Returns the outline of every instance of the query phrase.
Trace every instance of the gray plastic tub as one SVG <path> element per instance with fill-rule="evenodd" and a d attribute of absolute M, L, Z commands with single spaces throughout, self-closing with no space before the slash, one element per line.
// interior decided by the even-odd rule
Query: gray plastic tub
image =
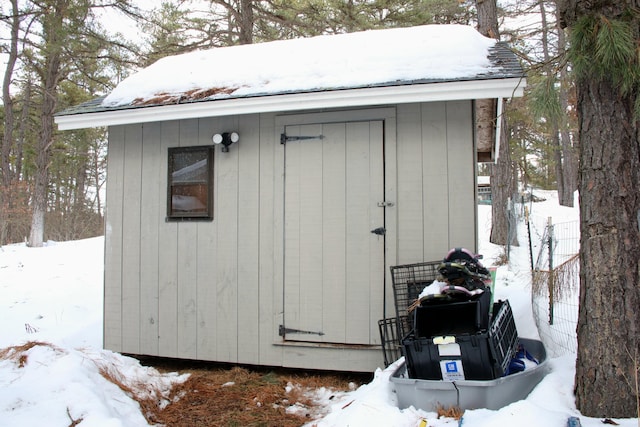
<path fill-rule="evenodd" d="M 544 345 L 538 340 L 520 338 L 520 342 L 528 352 L 538 360 L 539 364 L 524 371 L 492 380 L 465 380 L 452 382 L 439 380 L 425 380 L 408 378 L 406 364 L 401 364 L 392 376 L 391 380 L 395 387 L 399 408 L 403 409 L 410 406 L 427 411 L 436 411 L 440 406 L 445 408 L 456 406 L 463 410 L 470 409 L 484 408 L 496 410 L 513 402 L 524 399 L 542 379 L 549 370 Z"/>

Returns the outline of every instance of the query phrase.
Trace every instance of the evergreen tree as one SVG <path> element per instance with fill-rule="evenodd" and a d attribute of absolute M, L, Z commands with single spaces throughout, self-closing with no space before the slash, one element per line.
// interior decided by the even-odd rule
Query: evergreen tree
<path fill-rule="evenodd" d="M 640 58 L 637 53 L 640 37 L 640 2 L 636 0 L 604 0 L 596 2 L 581 0 L 565 0 L 560 5 L 562 22 L 569 28 L 571 43 L 570 55 L 577 79 L 576 83 L 580 146 L 580 292 L 579 316 L 577 329 L 578 345 L 575 385 L 576 406 L 585 416 L 624 418 L 638 416 L 638 392 L 637 383 L 640 342 L 640 195 L 638 189 L 640 178 Z"/>
<path fill-rule="evenodd" d="M 13 100 L 10 92 L 10 88 L 13 81 L 14 70 L 18 55 L 18 42 L 20 22 L 18 4 L 17 0 L 11 0 L 11 16 L 6 17 L 9 22 L 10 35 L 6 69 L 5 70 L 2 88 L 4 125 L 2 143 L 0 147 L 0 245 L 6 241 L 7 233 L 9 212 L 14 202 L 12 197 L 13 193 L 11 186 L 13 179 L 10 163 L 10 155 L 13 144 L 14 112 Z"/>
<path fill-rule="evenodd" d="M 18 26 L 11 25 L 13 46 L 17 38 L 22 49 L 16 57 L 16 74 L 7 66 L 3 88 L 5 105 L 12 105 L 9 123 L 5 123 L 2 150 L 2 175 L 11 183 L 3 186 L 0 196 L 4 199 L 0 213 L 3 217 L 0 237 L 3 243 L 8 240 L 21 241 L 28 233 L 31 246 L 40 246 L 45 237 L 44 218 L 65 215 L 67 220 L 58 222 L 59 226 L 72 229 L 75 221 L 69 221 L 69 212 L 62 207 L 70 203 L 79 211 L 86 211 L 91 202 L 86 197 L 88 193 L 86 168 L 93 167 L 86 159 L 91 155 L 92 142 L 76 138 L 74 142 L 71 136 L 57 134 L 54 129 L 53 114 L 65 104 L 60 104 L 62 87 L 84 94 L 82 102 L 110 88 L 121 59 L 136 50 L 121 40 L 111 41 L 97 22 L 96 12 L 106 7 L 115 7 L 133 16 L 140 16 L 129 4 L 128 0 L 107 1 L 99 0 L 46 0 L 42 1 L 26 1 L 20 4 L 20 10 L 2 21 L 8 25 L 18 21 Z M 31 231 L 23 225 L 28 203 L 30 204 L 32 221 Z M 77 153 L 73 161 L 65 157 L 69 151 Z M 52 185 L 49 179 L 54 175 L 57 181 Z M 91 232 L 94 236 L 100 229 L 93 228 Z M 17 0 L 13 4 L 14 11 L 19 4 Z M 50 235 L 59 235 L 50 228 Z M 77 106 L 78 96 L 72 104 Z M 92 135 L 93 139 L 105 136 Z M 89 229 L 79 226 L 75 229 Z"/>

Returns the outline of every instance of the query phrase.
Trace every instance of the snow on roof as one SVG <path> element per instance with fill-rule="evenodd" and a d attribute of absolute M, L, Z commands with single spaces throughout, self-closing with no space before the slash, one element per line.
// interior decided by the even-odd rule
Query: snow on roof
<path fill-rule="evenodd" d="M 469 78 L 492 72 L 493 67 L 489 57 L 489 50 L 497 41 L 483 36 L 470 26 L 456 25 L 426 25 L 414 27 L 368 31 L 209 49 L 164 58 L 123 80 L 101 103 L 105 108 L 126 105 L 157 105 L 186 101 L 223 99 L 236 97 L 375 86 L 425 80 L 441 80 L 446 81 Z"/>

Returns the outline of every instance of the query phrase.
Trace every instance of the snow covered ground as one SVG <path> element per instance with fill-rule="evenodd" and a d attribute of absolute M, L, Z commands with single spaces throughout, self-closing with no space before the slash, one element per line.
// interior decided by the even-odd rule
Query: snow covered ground
<path fill-rule="evenodd" d="M 26 248 L 23 244 L 0 247 L 0 414 L 0 427 L 42 426 L 65 427 L 80 419 L 79 426 L 114 427 L 147 426 L 138 403 L 100 374 L 107 371 L 139 395 L 153 394 L 158 401 L 167 403 L 166 396 L 172 384 L 186 379 L 178 374 L 161 374 L 153 368 L 142 366 L 137 360 L 102 349 L 102 313 L 103 237 L 61 243 L 49 242 L 44 248 Z M 579 416 L 583 427 L 602 426 L 602 420 L 583 417 L 575 410 L 573 391 L 575 355 L 550 359 L 551 371 L 527 398 L 496 411 L 483 409 L 465 411 L 462 423 L 463 427 L 529 427 L 566 426 L 568 416 Z M 389 378 L 395 369 L 393 365 L 376 372 L 372 382 L 329 401 L 327 393 L 318 392 L 318 400 L 326 409 L 326 416 L 309 424 L 318 426 L 417 427 L 425 419 L 428 426 L 459 426 L 458 421 L 414 408 L 400 410 Z M 538 338 L 531 310 L 527 247 L 512 248 L 510 265 L 498 268 L 495 298 L 509 300 L 515 314 L 519 335 L 523 337 Z M 573 221 L 578 218 L 577 210 L 558 206 L 554 192 L 544 193 L 548 201 L 533 204 L 533 215 Z M 490 206 L 480 206 L 480 250 L 488 267 L 503 249 L 488 243 Z M 638 419 L 614 420 L 624 427 L 638 426 Z M 17 347 L 31 341 L 49 343 L 22 349 Z"/>

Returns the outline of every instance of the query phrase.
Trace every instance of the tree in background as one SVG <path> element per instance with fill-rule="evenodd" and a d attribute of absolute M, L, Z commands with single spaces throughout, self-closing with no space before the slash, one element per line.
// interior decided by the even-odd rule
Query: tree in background
<path fill-rule="evenodd" d="M 131 0 L 51 0 L 36 2 L 14 0 L 24 10 L 1 18 L 6 28 L 10 28 L 12 16 L 19 16 L 23 26 L 19 39 L 18 72 L 12 88 L 17 91 L 9 100 L 15 102 L 8 118 L 15 117 L 11 131 L 9 143 L 3 145 L 3 159 L 10 159 L 8 167 L 0 167 L 16 179 L 10 187 L 22 201 L 11 205 L 9 221 L 0 221 L 12 241 L 24 239 L 25 194 L 35 194 L 36 177 L 46 169 L 50 174 L 39 177 L 39 195 L 45 189 L 45 218 L 49 225 L 43 232 L 50 238 L 69 235 L 80 236 L 62 226 L 70 222 L 69 204 L 91 206 L 96 197 L 91 187 L 96 180 L 93 165 L 102 161 L 82 162 L 82 158 L 94 159 L 101 151 L 92 149 L 104 142 L 104 136 L 83 134 L 73 137 L 51 131 L 49 142 L 44 144 L 45 130 L 53 121 L 41 122 L 53 111 L 50 107 L 44 115 L 45 94 L 54 94 L 55 111 L 88 100 L 105 93 L 135 68 L 148 65 L 161 57 L 203 48 L 370 29 L 399 27 L 435 23 L 452 23 L 469 24 L 475 21 L 475 11 L 471 3 L 452 0 L 269 0 L 211 0 L 197 3 L 183 0 L 163 1 L 150 13 L 141 13 L 130 5 Z M 517 102 L 521 111 L 517 128 L 501 126 L 520 151 L 514 157 L 526 179 L 534 185 L 565 182 L 556 178 L 555 165 L 565 164 L 554 160 L 554 154 L 563 151 L 551 147 L 552 135 L 560 135 L 558 141 L 576 141 L 570 131 L 568 139 L 550 129 L 550 115 L 545 112 L 526 122 L 534 107 Z M 528 28 L 506 33 L 507 40 L 521 49 L 523 59 L 539 70 L 546 70 L 544 63 L 550 63 L 544 74 L 552 76 L 546 86 L 560 105 L 558 111 L 571 111 L 570 107 L 561 105 L 558 87 L 572 87 L 559 72 L 561 42 L 557 40 L 554 20 L 549 20 L 547 35 L 534 44 L 528 41 L 545 32 Z M 44 90 L 46 69 L 44 56 L 53 54 L 43 41 L 44 14 L 57 4 L 72 11 L 82 6 L 87 9 L 85 15 L 64 16 L 61 30 L 47 33 L 67 40 L 60 52 L 58 84 Z M 95 11 L 116 7 L 142 26 L 146 44 L 135 46 L 122 35 L 108 35 L 100 26 Z M 504 173 L 508 180 L 494 178 L 494 192 L 504 191 L 504 201 L 515 193 L 512 167 Z M 513 12 L 517 16 L 534 11 L 545 16 L 544 4 L 530 3 L 527 9 Z M 485 0 L 478 3 L 478 15 L 484 23 L 485 8 L 493 2 Z M 492 242 L 505 242 L 507 237 L 496 237 L 500 227 L 493 226 Z M 491 117 L 485 127 L 493 132 L 495 124 Z M 549 45 L 547 60 L 542 59 L 545 43 Z M 494 12 L 502 21 L 505 10 L 498 9 Z M 83 144 L 83 138 L 94 138 L 90 144 Z M 505 150 L 510 147 L 504 140 L 500 147 Z M 499 154 L 503 160 L 513 153 Z M 528 161 L 533 154 L 537 159 L 535 163 Z M 7 200 L 12 191 L 2 192 Z M 493 32 L 498 33 L 496 16 Z M 73 168 L 89 168 L 81 173 Z M 73 160 L 63 161 L 67 153 Z M 501 227 L 505 236 L 508 225 Z M 9 53 L 9 43 L 2 47 Z M 71 94 L 74 85 L 80 90 Z M 85 16 L 83 23 L 75 18 Z"/>
<path fill-rule="evenodd" d="M 110 42 L 99 25 L 94 11 L 109 7 L 116 7 L 134 16 L 139 16 L 126 0 L 107 2 L 100 0 L 56 0 L 15 2 L 9 15 L 1 20 L 12 29 L 10 43 L 1 46 L 8 52 L 16 52 L 15 73 L 11 61 L 5 72 L 5 82 L 3 86 L 4 124 L 0 175 L 10 180 L 7 188 L 2 189 L 0 208 L 0 243 L 24 240 L 28 234 L 31 246 L 41 246 L 45 235 L 44 222 L 59 217 L 55 227 L 64 227 L 69 230 L 75 227 L 76 231 L 50 230 L 49 237 L 69 236 L 76 238 L 99 234 L 102 230 L 99 224 L 89 230 L 81 224 L 80 215 L 70 216 L 56 211 L 72 202 L 75 209 L 87 216 L 94 196 L 89 189 L 89 177 L 100 176 L 82 169 L 91 168 L 92 163 L 86 159 L 96 159 L 91 149 L 105 134 L 73 138 L 70 133 L 60 136 L 54 131 L 53 115 L 60 108 L 88 100 L 110 88 L 118 69 L 117 64 L 123 64 L 123 52 L 136 51 L 117 38 Z M 31 226 L 23 224 L 31 213 Z M 64 156 L 74 152 L 73 160 Z M 99 208 L 91 213 L 101 215 Z M 56 176 L 55 182 L 51 183 L 50 176 Z M 95 138 L 89 142 L 85 137 Z"/>
<path fill-rule="evenodd" d="M 513 166 L 511 160 L 511 151 L 508 138 L 506 115 L 497 116 L 497 103 L 495 99 L 481 99 L 476 101 L 476 138 L 479 144 L 485 143 L 492 144 L 496 139 L 496 133 L 500 128 L 501 134 L 497 136 L 500 142 L 498 150 L 495 154 L 497 158 L 491 169 L 492 205 L 492 223 L 490 237 L 492 243 L 502 245 L 512 244 L 517 245 L 517 238 L 514 233 L 510 233 L 509 202 L 517 191 L 513 179 Z M 498 26 L 497 5 L 496 0 L 477 0 L 476 4 L 478 19 L 478 31 L 485 36 L 499 40 L 501 35 Z M 501 120 L 500 127 L 495 120 Z M 498 102 L 506 102 L 499 99 Z"/>
<path fill-rule="evenodd" d="M 585 416 L 625 418 L 638 416 L 638 391 L 636 382 L 640 347 L 640 194 L 638 187 L 640 181 L 640 58 L 637 53 L 640 40 L 640 2 L 636 0 L 613 1 L 563 0 L 559 5 L 563 22 L 569 29 L 571 50 L 570 56 L 576 76 L 577 103 L 579 126 L 580 152 L 580 301 L 577 331 L 578 347 L 575 384 L 576 406 Z"/>
<path fill-rule="evenodd" d="M 2 92 L 4 108 L 3 137 L 0 151 L 0 244 L 6 240 L 8 229 L 8 219 L 10 215 L 10 211 L 14 205 L 14 190 L 12 186 L 13 176 L 10 165 L 10 157 L 13 138 L 14 121 L 13 100 L 10 93 L 11 85 L 13 81 L 14 70 L 18 55 L 18 43 L 20 23 L 20 18 L 17 0 L 11 0 L 11 15 L 7 17 L 9 23 L 10 35 L 7 62 L 3 80 Z"/>
<path fill-rule="evenodd" d="M 197 27 L 205 34 L 211 34 L 210 27 L 216 25 L 210 21 L 205 22 L 197 18 L 189 18 L 187 10 L 181 9 L 179 5 L 163 2 L 159 7 L 151 12 L 151 20 L 140 23 L 148 49 L 144 60 L 141 65 L 147 67 L 162 57 L 186 52 L 201 47 L 197 44 L 190 44 L 189 30 L 194 31 L 190 21 L 195 21 L 198 23 Z"/>
<path fill-rule="evenodd" d="M 570 119 L 573 115 L 569 105 L 569 96 L 572 84 L 569 78 L 566 59 L 566 38 L 563 30 L 560 26 L 558 16 L 558 9 L 554 8 L 553 14 L 555 22 L 549 23 L 547 17 L 548 13 L 545 6 L 545 2 L 539 2 L 540 13 L 542 26 L 540 47 L 542 51 L 541 62 L 533 67 L 531 74 L 532 87 L 529 98 L 532 115 L 538 122 L 543 121 L 546 129 L 545 133 L 548 139 L 554 167 L 558 198 L 561 205 L 572 207 L 574 203 L 574 193 L 577 188 L 577 159 L 574 146 L 574 139 L 570 127 Z"/>

